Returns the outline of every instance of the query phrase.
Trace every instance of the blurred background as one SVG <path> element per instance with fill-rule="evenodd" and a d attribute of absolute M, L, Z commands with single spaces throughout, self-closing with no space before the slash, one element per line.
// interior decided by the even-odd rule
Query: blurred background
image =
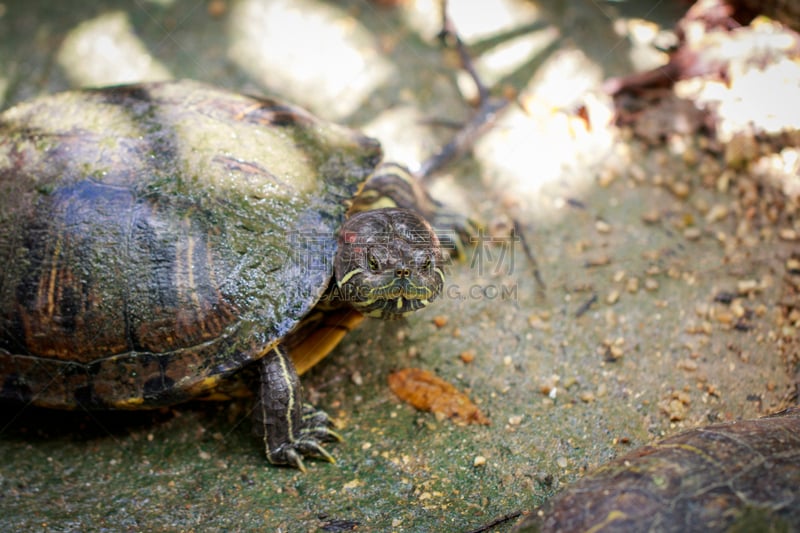
<path fill-rule="evenodd" d="M 432 194 L 459 211 L 484 223 L 490 236 L 450 270 L 445 295 L 436 305 L 403 323 L 367 322 L 303 379 L 312 401 L 335 417 L 346 442 L 330 447 L 338 463 L 311 463 L 308 474 L 268 466 L 251 434 L 246 403 L 191 404 L 153 413 L 56 413 L 3 406 L 0 422 L 0 530 L 261 530 L 295 531 L 470 531 L 503 516 L 532 510 L 588 470 L 643 443 L 700 424 L 762 415 L 797 402 L 800 268 L 798 201 L 800 194 L 800 68 L 795 13 L 779 1 L 762 4 L 770 19 L 739 7 L 737 26 L 723 24 L 711 17 L 687 18 L 690 1 L 450 0 L 447 11 L 492 94 L 512 102 L 470 153 L 431 180 Z M 74 88 L 189 77 L 245 93 L 278 96 L 381 139 L 387 158 L 415 168 L 452 137 L 458 126 L 474 114 L 477 92 L 454 50 L 440 43 L 441 5 L 433 0 L 385 2 L 301 0 L 159 0 L 59 2 L 0 1 L 0 110 L 39 95 Z M 492 424 L 463 426 L 400 403 L 386 384 L 388 374 L 404 366 L 427 369 L 470 396 Z M 515 225 L 524 241 L 509 239 Z M 508 532 L 511 520 L 491 529 Z"/>

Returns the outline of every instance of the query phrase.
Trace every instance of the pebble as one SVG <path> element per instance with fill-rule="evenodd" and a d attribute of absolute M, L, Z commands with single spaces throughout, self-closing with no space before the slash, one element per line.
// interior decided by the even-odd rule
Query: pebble
<path fill-rule="evenodd" d="M 618 175 L 616 172 L 610 169 L 604 169 L 600 174 L 598 178 L 598 185 L 603 188 L 607 188 L 609 186 L 617 179 Z"/>
<path fill-rule="evenodd" d="M 627 280 L 626 285 L 626 291 L 633 294 L 634 293 L 638 292 L 639 288 L 639 279 L 635 277 L 632 277 Z"/>
<path fill-rule="evenodd" d="M 470 350 L 467 350 L 460 353 L 459 357 L 463 363 L 467 364 L 472 363 L 475 359 L 476 355 L 474 351 Z"/>
<path fill-rule="evenodd" d="M 612 305 L 618 302 L 619 298 L 620 298 L 620 294 L 619 290 L 613 289 L 612 289 L 607 296 L 606 299 L 607 304 Z"/>
<path fill-rule="evenodd" d="M 445 326 L 448 322 L 448 318 L 445 316 L 440 315 L 433 318 L 433 322 L 436 327 L 440 329 Z"/>
<path fill-rule="evenodd" d="M 511 426 L 519 426 L 521 423 L 524 417 L 523 415 L 511 415 L 508 420 L 508 424 Z"/>
<path fill-rule="evenodd" d="M 759 284 L 757 280 L 740 280 L 737 284 L 737 292 L 742 295 L 744 295 L 757 290 L 759 288 Z"/>
<path fill-rule="evenodd" d="M 683 236 L 688 240 L 694 241 L 699 239 L 701 236 L 701 230 L 695 227 L 686 228 L 683 232 Z"/>
<path fill-rule="evenodd" d="M 603 220 L 597 220 L 595 223 L 595 228 L 598 233 L 605 234 L 607 234 L 611 232 L 611 225 L 607 222 Z"/>
<path fill-rule="evenodd" d="M 706 214 L 705 218 L 707 222 L 712 223 L 722 220 L 728 216 L 729 211 L 728 207 L 722 204 L 714 204 L 709 210 Z"/>
<path fill-rule="evenodd" d="M 661 214 L 656 210 L 651 210 L 646 212 L 641 215 L 641 220 L 646 224 L 655 224 L 659 222 L 661 218 Z"/>
<path fill-rule="evenodd" d="M 669 184 L 669 189 L 672 193 L 672 194 L 681 199 L 684 199 L 688 197 L 690 193 L 690 188 L 688 184 L 681 181 L 680 181 Z"/>

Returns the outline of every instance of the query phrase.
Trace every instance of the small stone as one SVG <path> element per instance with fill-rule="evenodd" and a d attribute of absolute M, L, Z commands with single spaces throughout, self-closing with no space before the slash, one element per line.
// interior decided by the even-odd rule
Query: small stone
<path fill-rule="evenodd" d="M 616 304 L 620 297 L 620 294 L 619 290 L 613 289 L 612 289 L 607 296 L 606 299 L 607 304 L 611 305 Z"/>
<path fill-rule="evenodd" d="M 481 467 L 485 465 L 487 461 L 486 457 L 482 456 L 483 455 L 479 455 L 474 458 L 473 463 L 473 467 Z"/>
<path fill-rule="evenodd" d="M 594 267 L 605 266 L 611 263 L 611 258 L 606 255 L 601 255 L 591 258 L 586 261 L 586 267 Z"/>
<path fill-rule="evenodd" d="M 680 181 L 669 184 L 669 189 L 675 196 L 681 199 L 684 199 L 688 197 L 690 193 L 690 188 L 688 184 L 684 182 Z"/>
<path fill-rule="evenodd" d="M 706 214 L 705 218 L 707 222 L 712 223 L 717 222 L 727 217 L 729 212 L 728 207 L 722 204 L 714 204 L 709 210 Z"/>
<path fill-rule="evenodd" d="M 443 327 L 448 323 L 448 318 L 445 316 L 440 315 L 433 318 L 433 322 L 436 327 L 441 329 Z"/>
<path fill-rule="evenodd" d="M 556 375 L 552 375 L 552 376 L 540 384 L 540 392 L 544 395 L 549 396 L 553 395 L 553 391 L 555 391 L 558 383 L 560 382 L 560 377 Z"/>
<path fill-rule="evenodd" d="M 712 326 L 710 322 L 705 320 L 698 325 L 696 324 L 691 324 L 686 328 L 686 332 L 690 334 L 699 334 L 710 335 L 713 330 Z"/>
<path fill-rule="evenodd" d="M 636 181 L 640 183 L 646 179 L 647 173 L 641 165 L 635 164 L 629 167 L 629 172 L 631 177 Z"/>
<path fill-rule="evenodd" d="M 604 169 L 600 174 L 598 178 L 598 185 L 603 188 L 607 188 L 609 186 L 617 179 L 618 175 L 614 170 L 610 169 Z"/>
<path fill-rule="evenodd" d="M 622 346 L 613 345 L 608 348 L 608 354 L 611 359 L 615 361 L 623 357 L 624 353 Z"/>
<path fill-rule="evenodd" d="M 611 227 L 609 223 L 603 220 L 597 220 L 595 223 L 595 228 L 598 232 L 599 233 L 603 234 L 607 234 L 611 232 Z"/>
<path fill-rule="evenodd" d="M 729 311 L 722 311 L 715 313 L 715 319 L 719 322 L 726 325 L 730 325 L 734 322 L 735 318 L 733 314 Z"/>
<path fill-rule="evenodd" d="M 661 214 L 656 210 L 651 210 L 646 212 L 641 215 L 641 220 L 646 224 L 655 224 L 659 222 L 661 218 Z"/>
<path fill-rule="evenodd" d="M 545 321 L 549 317 L 543 317 L 539 314 L 534 314 L 529 317 L 528 322 L 530 327 L 535 330 L 542 331 L 551 331 L 552 329 L 551 324 Z"/>
<path fill-rule="evenodd" d="M 524 418 L 523 415 L 511 415 L 508 420 L 508 424 L 511 426 L 519 426 Z"/>
<path fill-rule="evenodd" d="M 639 288 L 639 282 L 638 278 L 634 277 L 632 277 L 627 280 L 626 285 L 626 291 L 630 293 L 634 293 L 638 292 Z"/>
<path fill-rule="evenodd" d="M 701 230 L 696 227 L 689 227 L 684 230 L 683 234 L 686 239 L 692 241 L 698 240 L 701 236 Z"/>
<path fill-rule="evenodd" d="M 737 284 L 737 292 L 742 295 L 744 295 L 755 291 L 759 288 L 759 284 L 757 280 L 748 279 L 750 280 L 740 280 Z"/>
<path fill-rule="evenodd" d="M 354 479 L 344 484 L 342 487 L 347 490 L 352 490 L 365 485 L 365 481 L 364 481 L 360 479 Z"/>

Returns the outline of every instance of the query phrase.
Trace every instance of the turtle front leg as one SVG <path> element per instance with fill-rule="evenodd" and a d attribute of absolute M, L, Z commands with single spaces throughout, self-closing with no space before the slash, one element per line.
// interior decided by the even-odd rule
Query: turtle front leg
<path fill-rule="evenodd" d="M 315 457 L 334 462 L 333 457 L 322 447 L 321 442 L 343 440 L 332 428 L 333 424 L 327 414 L 303 402 L 302 390 L 296 370 L 284 346 L 277 346 L 260 360 L 260 388 L 258 404 L 255 413 L 256 430 L 262 434 L 267 459 L 274 464 L 289 465 L 305 471 L 303 456 Z"/>

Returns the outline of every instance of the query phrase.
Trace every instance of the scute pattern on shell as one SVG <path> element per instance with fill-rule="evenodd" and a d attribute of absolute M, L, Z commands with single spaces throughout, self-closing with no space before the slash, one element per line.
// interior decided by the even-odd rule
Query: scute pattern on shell
<path fill-rule="evenodd" d="M 336 236 L 351 198 L 382 158 L 377 142 L 345 128 L 323 122 L 300 109 L 277 101 L 243 96 L 188 80 L 63 93 L 21 104 L 0 114 L 0 261 L 5 265 L 0 277 L 0 395 L 49 407 L 74 407 L 79 402 L 94 406 L 135 408 L 169 404 L 196 395 L 255 358 L 293 329 L 315 304 L 330 280 Z"/>
<path fill-rule="evenodd" d="M 800 528 L 800 408 L 794 407 L 768 417 L 707 426 L 690 430 L 638 449 L 601 467 L 567 488 L 546 505 L 542 520 L 533 513 L 516 531 L 566 532 L 571 531 L 696 531 L 765 530 L 775 531 L 794 530 Z"/>

